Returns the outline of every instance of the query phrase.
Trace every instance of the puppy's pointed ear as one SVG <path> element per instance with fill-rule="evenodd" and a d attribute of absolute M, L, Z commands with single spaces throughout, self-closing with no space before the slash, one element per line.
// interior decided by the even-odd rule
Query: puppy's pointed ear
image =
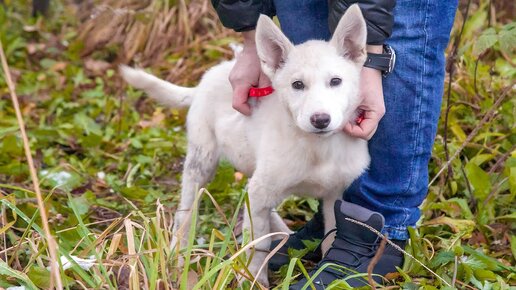
<path fill-rule="evenodd" d="M 257 52 L 262 64 L 262 71 L 270 78 L 274 75 L 275 71 L 284 63 L 288 54 L 292 48 L 293 45 L 275 24 L 270 18 L 264 15 L 260 15 L 257 23 L 256 32 L 256 42 Z"/>
<path fill-rule="evenodd" d="M 340 20 L 336 28 L 330 43 L 337 48 L 340 55 L 347 58 L 362 66 L 366 59 L 367 54 L 366 49 L 367 27 L 359 6 L 355 4 L 350 6 Z"/>

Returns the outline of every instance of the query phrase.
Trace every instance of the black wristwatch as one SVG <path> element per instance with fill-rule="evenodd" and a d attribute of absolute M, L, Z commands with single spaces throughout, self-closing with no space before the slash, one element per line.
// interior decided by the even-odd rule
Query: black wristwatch
<path fill-rule="evenodd" d="M 396 60 L 396 55 L 394 49 L 390 46 L 384 43 L 383 48 L 383 54 L 371 53 L 367 53 L 367 58 L 364 64 L 364 66 L 382 71 L 383 76 L 385 76 L 392 72 L 394 68 Z"/>

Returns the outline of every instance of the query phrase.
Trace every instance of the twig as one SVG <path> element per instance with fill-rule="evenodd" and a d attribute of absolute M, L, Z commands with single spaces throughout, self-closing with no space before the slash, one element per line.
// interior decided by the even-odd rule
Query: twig
<path fill-rule="evenodd" d="M 516 144 L 514 144 L 511 148 L 500 157 L 490 169 L 488 172 L 489 175 L 493 174 L 497 169 L 503 165 L 506 160 L 512 153 L 512 152 L 516 150 Z"/>
<path fill-rule="evenodd" d="M 345 218 L 345 220 L 346 220 L 364 227 L 368 229 L 376 234 L 383 239 L 397 250 L 406 255 L 415 261 L 421 266 L 424 268 L 436 277 L 440 279 L 446 286 L 451 287 L 452 287 L 446 280 L 433 271 L 428 267 L 424 264 L 418 260 L 412 255 L 391 241 L 384 235 L 374 228 L 362 222 L 349 218 Z"/>
<path fill-rule="evenodd" d="M 484 116 L 473 130 L 467 137 L 466 139 L 459 148 L 447 162 L 443 165 L 439 171 L 429 183 L 428 186 L 429 188 L 441 174 L 462 151 L 466 146 L 476 135 L 483 125 L 490 121 L 494 114 L 494 113 L 499 107 L 504 100 L 508 93 L 513 90 L 513 87 L 516 83 L 516 82 L 513 82 L 503 90 L 502 94 L 498 98 L 487 113 Z"/>
<path fill-rule="evenodd" d="M 367 268 L 368 277 L 368 281 L 372 289 L 376 289 L 376 285 L 374 280 L 373 277 L 373 272 L 374 268 L 382 256 L 384 252 L 387 241 L 387 235 L 385 235 L 382 240 L 378 249 Z"/>
<path fill-rule="evenodd" d="M 447 65 L 447 69 L 449 73 L 448 85 L 448 89 L 446 101 L 446 107 L 444 125 L 443 135 L 444 143 L 444 148 L 448 171 L 446 176 L 445 183 L 453 176 L 453 171 L 450 162 L 449 150 L 448 145 L 448 123 L 451 106 L 450 99 L 451 101 L 451 93 L 453 77 L 455 70 L 455 63 L 458 49 L 468 16 L 471 2 L 471 0 L 469 0 L 463 17 L 463 21 L 460 32 L 454 39 L 454 41 L 450 56 L 449 56 Z"/>
<path fill-rule="evenodd" d="M 493 197 L 499 190 L 502 184 L 508 181 L 509 177 L 506 177 L 503 179 L 494 186 L 493 187 L 491 191 L 484 201 L 483 204 L 485 207 Z M 498 180 L 500 176 L 498 176 L 497 179 Z"/>
<path fill-rule="evenodd" d="M 467 101 L 461 100 L 456 100 L 455 102 L 456 104 L 460 104 L 468 106 L 477 111 L 480 111 L 481 110 L 480 106 L 477 105 L 473 103 Z"/>
<path fill-rule="evenodd" d="M 513 145 L 508 151 L 501 156 L 491 168 L 488 172 L 490 175 L 494 173 L 498 168 L 502 166 L 507 158 L 511 155 L 514 150 L 516 150 L 516 145 Z M 494 195 L 499 189 L 501 185 L 505 182 L 507 178 L 503 180 L 495 186 L 494 186 L 492 190 L 486 198 L 483 203 L 484 206 L 487 205 Z M 497 182 L 501 175 L 498 175 L 496 180 Z"/>
<path fill-rule="evenodd" d="M 473 210 L 476 210 L 476 207 L 477 201 L 473 193 L 473 191 L 471 187 L 471 184 L 468 178 L 463 165 L 461 161 L 461 172 L 465 180 L 467 190 L 469 194 L 470 198 L 470 203 Z"/>
<path fill-rule="evenodd" d="M 478 290 L 478 288 L 471 286 L 459 280 L 456 281 L 456 282 L 461 285 L 465 288 L 468 288 L 474 290 Z"/>
<path fill-rule="evenodd" d="M 0 41 L 0 56 L 4 73 L 15 111 L 23 142 L 24 148 L 32 181 L 36 195 L 38 207 L 42 223 L 48 246 L 50 257 L 50 267 L 51 277 L 53 277 L 50 282 L 51 288 L 53 288 L 53 282 L 57 283 L 57 289 L 63 289 L 59 268 L 57 250 L 57 245 L 50 231 L 47 214 L 42 195 L 39 185 L 39 181 L 34 164 L 31 153 L 29 141 L 25 130 L 25 126 L 19 105 L 18 99 L 15 90 L 15 86 L 11 78 L 10 71 L 6 58 L 1 40 Z"/>

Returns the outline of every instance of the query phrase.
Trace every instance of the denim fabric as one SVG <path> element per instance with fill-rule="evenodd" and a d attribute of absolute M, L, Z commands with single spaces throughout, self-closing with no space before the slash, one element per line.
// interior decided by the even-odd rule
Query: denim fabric
<path fill-rule="evenodd" d="M 408 238 L 407 227 L 414 226 L 420 217 L 419 207 L 427 194 L 428 174 L 428 165 L 436 132 L 444 85 L 444 70 L 445 62 L 444 51 L 447 45 L 457 6 L 457 0 L 417 0 L 397 0 L 394 16 L 395 22 L 392 36 L 386 41 L 396 50 L 397 60 L 395 71 L 383 79 L 383 84 L 386 113 L 369 145 L 371 160 L 370 168 L 345 192 L 344 199 L 384 215 L 386 221 L 384 231 L 390 238 L 403 240 Z M 320 17 L 327 16 L 327 0 L 277 0 L 275 3 L 279 20 L 283 31 L 295 43 L 300 43 L 309 39 L 329 39 L 327 24 L 322 28 Z"/>
<path fill-rule="evenodd" d="M 308 40 L 314 39 L 321 40 L 329 40 L 331 36 L 328 23 L 328 0 L 275 0 L 274 3 L 276 10 L 276 14 L 280 22 L 281 29 L 288 38 L 295 44 L 299 44 Z"/>

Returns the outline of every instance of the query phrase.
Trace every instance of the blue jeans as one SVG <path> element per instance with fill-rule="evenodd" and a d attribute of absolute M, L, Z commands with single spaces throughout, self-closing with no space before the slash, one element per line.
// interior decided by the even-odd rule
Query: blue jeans
<path fill-rule="evenodd" d="M 407 227 L 414 226 L 420 217 L 419 207 L 427 194 L 428 174 L 428 164 L 431 154 L 439 117 L 444 84 L 445 49 L 447 45 L 457 6 L 457 0 L 397 0 L 394 15 L 395 22 L 392 36 L 386 42 L 396 50 L 397 62 L 394 71 L 383 79 L 383 85 L 386 113 L 380 123 L 374 136 L 369 142 L 371 161 L 370 168 L 348 188 L 344 195 L 344 199 L 385 215 L 385 231 L 390 238 L 403 240 L 408 238 Z M 283 31 L 294 43 L 301 43 L 310 39 L 330 39 L 327 21 L 328 15 L 327 0 L 276 0 L 275 4 L 278 17 Z"/>

